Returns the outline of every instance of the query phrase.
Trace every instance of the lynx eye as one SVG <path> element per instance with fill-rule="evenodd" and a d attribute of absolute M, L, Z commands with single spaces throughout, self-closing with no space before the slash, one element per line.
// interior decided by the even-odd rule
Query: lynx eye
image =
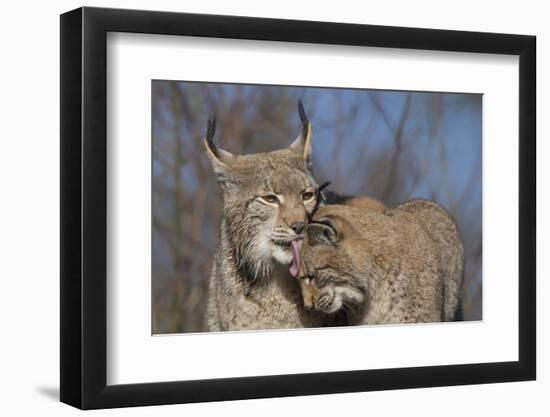
<path fill-rule="evenodd" d="M 266 202 L 272 204 L 277 204 L 279 201 L 278 197 L 275 195 L 267 195 L 260 197 Z"/>
<path fill-rule="evenodd" d="M 312 192 L 307 191 L 307 192 L 302 193 L 302 200 L 304 201 L 308 201 L 314 198 L 314 193 Z"/>

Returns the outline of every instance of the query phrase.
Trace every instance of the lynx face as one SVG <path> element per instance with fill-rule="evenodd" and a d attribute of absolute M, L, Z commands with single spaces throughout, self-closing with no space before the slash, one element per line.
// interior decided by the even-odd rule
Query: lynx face
<path fill-rule="evenodd" d="M 282 165 L 272 167 L 265 166 L 261 173 L 255 170 L 246 173 L 242 171 L 239 174 L 240 181 L 229 186 L 224 193 L 225 219 L 228 232 L 228 238 L 234 248 L 234 254 L 240 267 L 253 279 L 267 275 L 273 266 L 273 261 L 289 267 L 293 259 L 292 250 L 296 240 L 302 238 L 307 214 L 315 205 L 315 182 L 307 171 Z M 275 161 L 286 154 L 272 154 L 254 155 L 254 159 L 261 158 L 258 164 L 264 159 Z M 291 165 L 300 166 L 299 161 L 294 161 Z"/>
<path fill-rule="evenodd" d="M 346 307 L 354 310 L 356 306 L 364 302 L 367 290 L 359 277 L 360 273 L 356 268 L 356 249 L 353 235 L 355 231 L 344 221 L 337 217 L 323 216 L 324 211 L 332 206 L 327 206 L 320 209 L 307 227 L 301 257 L 301 266 L 298 278 L 301 287 L 304 307 L 330 314 L 334 313 Z"/>
<path fill-rule="evenodd" d="M 297 239 L 301 239 L 307 215 L 313 208 L 315 204 L 315 183 L 311 177 L 305 173 L 297 171 L 287 173 L 283 181 L 274 181 L 274 172 L 253 192 L 247 196 L 248 205 L 246 210 L 243 214 L 243 218 L 252 220 L 250 225 L 254 227 L 256 231 L 254 241 L 250 244 L 258 246 L 260 258 L 271 257 L 282 264 L 290 264 L 293 258 L 291 251 L 291 242 Z"/>
<path fill-rule="evenodd" d="M 293 252 L 298 246 L 297 241 L 302 238 L 307 215 L 314 209 L 316 202 L 316 184 L 310 172 L 311 150 L 311 126 L 301 108 L 300 113 L 303 125 L 302 133 L 288 148 L 271 152 L 246 155 L 234 155 L 215 146 L 212 141 L 214 125 L 210 123 L 205 142 L 205 146 L 223 193 L 223 219 L 228 240 L 233 252 L 233 257 L 239 270 L 252 281 L 269 275 L 275 263 L 290 266 L 297 271 L 300 265 L 293 265 Z"/>

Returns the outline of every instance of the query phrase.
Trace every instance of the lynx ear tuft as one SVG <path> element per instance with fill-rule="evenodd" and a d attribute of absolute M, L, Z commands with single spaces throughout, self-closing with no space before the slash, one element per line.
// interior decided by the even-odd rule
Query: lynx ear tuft
<path fill-rule="evenodd" d="M 298 105 L 298 110 L 301 123 L 302 129 L 301 133 L 290 146 L 290 148 L 300 153 L 300 155 L 304 161 L 306 161 L 309 165 L 311 162 L 311 158 L 312 148 L 311 144 L 312 134 L 312 126 L 310 121 L 308 118 L 301 100 L 299 100 Z"/>
<path fill-rule="evenodd" d="M 307 214 L 307 218 L 308 222 L 311 222 L 314 215 L 318 209 L 325 198 L 323 193 L 322 193 L 324 189 L 328 187 L 331 183 L 330 181 L 326 181 L 316 189 L 315 193 L 315 197 L 316 199 L 315 204 L 312 210 Z"/>
<path fill-rule="evenodd" d="M 298 109 L 300 118 L 302 125 L 307 125 L 309 122 L 309 120 L 305 111 L 302 100 L 300 99 L 298 102 Z"/>
<path fill-rule="evenodd" d="M 215 134 L 216 128 L 216 113 L 210 115 L 207 124 L 207 129 L 205 138 L 204 138 L 207 149 L 216 157 L 218 156 L 218 150 L 216 146 L 213 141 L 213 138 Z"/>
<path fill-rule="evenodd" d="M 322 218 L 322 219 L 309 223 L 307 227 L 306 232 L 308 239 L 308 244 L 312 246 L 319 244 L 325 244 L 333 245 L 337 243 L 339 239 L 339 234 L 333 223 L 330 219 L 326 218 Z"/>
<path fill-rule="evenodd" d="M 216 173 L 218 174 L 219 178 L 225 176 L 231 167 L 231 164 L 234 157 L 231 153 L 217 147 L 213 140 L 216 129 L 216 117 L 214 113 L 208 118 L 206 134 L 203 140 L 208 156 Z"/>

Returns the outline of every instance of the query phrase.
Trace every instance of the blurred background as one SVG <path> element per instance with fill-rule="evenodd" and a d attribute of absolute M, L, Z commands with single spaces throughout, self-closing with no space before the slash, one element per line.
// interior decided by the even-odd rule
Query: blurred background
<path fill-rule="evenodd" d="M 414 198 L 427 198 L 440 203 L 454 216 L 465 243 L 465 278 L 462 310 L 464 320 L 481 320 L 482 305 L 482 96 L 477 94 L 435 93 L 350 89 L 286 87 L 154 80 L 152 84 L 152 197 L 152 300 L 153 334 L 207 331 L 205 313 L 211 264 L 218 242 L 221 211 L 221 195 L 202 144 L 209 113 L 216 111 L 218 123 L 215 140 L 220 147 L 237 154 L 270 151 L 288 146 L 300 131 L 297 103 L 301 98 L 313 126 L 313 158 L 314 174 L 318 182 L 332 181 L 331 190 L 347 195 L 368 195 L 379 199 L 389 206 Z"/>

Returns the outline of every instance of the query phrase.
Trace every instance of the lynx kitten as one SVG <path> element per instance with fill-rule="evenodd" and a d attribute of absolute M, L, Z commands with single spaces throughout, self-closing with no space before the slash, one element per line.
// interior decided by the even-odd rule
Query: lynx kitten
<path fill-rule="evenodd" d="M 307 227 L 303 247 L 297 261 L 301 266 L 298 278 L 301 287 L 304 307 L 328 314 L 345 311 L 349 324 L 377 324 L 452 321 L 458 304 L 463 276 L 463 244 L 456 225 L 448 213 L 434 202 L 422 200 L 412 200 L 382 213 L 368 209 L 338 205 L 330 205 L 318 208 Z"/>

